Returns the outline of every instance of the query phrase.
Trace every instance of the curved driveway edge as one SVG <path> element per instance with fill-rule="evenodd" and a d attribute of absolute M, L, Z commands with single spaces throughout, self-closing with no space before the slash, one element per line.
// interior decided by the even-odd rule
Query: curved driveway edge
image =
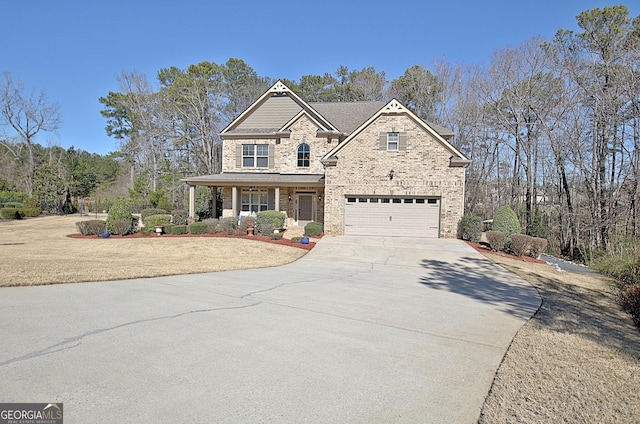
<path fill-rule="evenodd" d="M 65 423 L 203 422 L 354 423 L 386 422 L 476 423 L 496 371 L 515 333 L 540 306 L 540 297 L 531 285 L 491 262 L 460 240 L 339 236 L 323 238 L 305 257 L 291 264 L 272 268 L 109 282 L 0 289 L 0 402 L 64 402 Z"/>

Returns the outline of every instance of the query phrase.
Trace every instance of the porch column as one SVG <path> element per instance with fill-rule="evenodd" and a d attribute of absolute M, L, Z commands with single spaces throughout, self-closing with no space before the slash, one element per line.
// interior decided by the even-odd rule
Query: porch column
<path fill-rule="evenodd" d="M 280 211 L 279 207 L 280 197 L 280 188 L 281 187 L 277 186 L 275 188 L 275 211 Z"/>
<path fill-rule="evenodd" d="M 195 218 L 195 186 L 193 185 L 189 185 L 189 218 Z"/>
<path fill-rule="evenodd" d="M 232 214 L 235 219 L 239 218 L 238 217 L 238 201 L 237 196 L 238 198 L 238 193 L 237 186 L 232 186 Z"/>

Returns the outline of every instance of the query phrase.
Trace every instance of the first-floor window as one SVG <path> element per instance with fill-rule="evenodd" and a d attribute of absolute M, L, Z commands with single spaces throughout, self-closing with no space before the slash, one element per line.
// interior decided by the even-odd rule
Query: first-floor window
<path fill-rule="evenodd" d="M 268 195 L 267 190 L 243 190 L 241 196 L 241 210 L 246 212 L 257 213 L 268 209 Z"/>
<path fill-rule="evenodd" d="M 268 168 L 268 152 L 269 146 L 266 144 L 249 144 L 247 145 L 242 145 L 242 166 L 245 168 L 251 168 L 255 167 L 260 168 Z"/>

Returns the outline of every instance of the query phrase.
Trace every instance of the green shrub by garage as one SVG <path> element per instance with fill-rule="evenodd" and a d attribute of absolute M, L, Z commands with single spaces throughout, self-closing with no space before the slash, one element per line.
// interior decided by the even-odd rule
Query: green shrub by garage
<path fill-rule="evenodd" d="M 316 222 L 311 222 L 306 225 L 305 226 L 305 235 L 311 237 L 317 236 L 321 234 L 322 234 L 323 228 L 323 227 L 322 223 Z"/>
<path fill-rule="evenodd" d="M 476 243 L 480 241 L 482 234 L 483 228 L 482 217 L 476 214 L 466 213 L 462 218 L 459 225 L 459 235 L 462 240 L 467 240 Z"/>
<path fill-rule="evenodd" d="M 504 205 L 497 211 L 492 224 L 492 230 L 501 232 L 505 234 L 505 242 L 507 246 L 510 244 L 512 234 L 521 234 L 521 225 L 516 214 L 509 205 Z"/>

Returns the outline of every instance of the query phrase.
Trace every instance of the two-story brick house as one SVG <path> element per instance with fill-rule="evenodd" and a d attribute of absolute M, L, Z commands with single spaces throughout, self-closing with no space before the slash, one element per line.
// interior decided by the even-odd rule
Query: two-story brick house
<path fill-rule="evenodd" d="M 453 135 L 446 129 L 426 123 L 397 101 L 369 102 L 306 103 L 279 80 L 244 112 L 226 127 L 220 134 L 223 140 L 222 174 L 191 177 L 184 180 L 190 185 L 190 216 L 194 216 L 194 186 L 201 185 L 222 189 L 223 216 L 237 217 L 262 210 L 277 210 L 287 213 L 289 225 L 303 225 L 311 221 L 323 222 L 326 234 L 349 234 L 434 237 L 455 237 L 458 223 L 463 213 L 465 165 L 470 161 L 447 141 Z"/>

